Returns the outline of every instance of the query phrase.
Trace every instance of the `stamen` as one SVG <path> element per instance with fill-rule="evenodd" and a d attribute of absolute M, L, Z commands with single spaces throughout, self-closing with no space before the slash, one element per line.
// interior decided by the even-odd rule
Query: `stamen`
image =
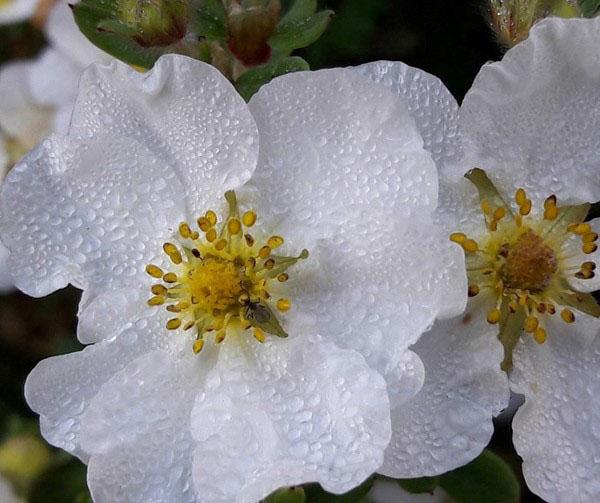
<path fill-rule="evenodd" d="M 235 235 L 239 234 L 241 231 L 241 227 L 242 229 L 241 223 L 238 219 L 234 218 L 233 218 L 228 221 L 227 227 L 230 234 Z"/>
<path fill-rule="evenodd" d="M 147 302 L 148 304 L 152 306 L 156 306 L 164 304 L 165 300 L 165 298 L 161 296 L 157 296 L 150 298 Z"/>
<path fill-rule="evenodd" d="M 539 327 L 535 330 L 534 335 L 534 339 L 537 343 L 542 344 L 546 341 L 547 335 L 546 331 L 543 327 Z"/>
<path fill-rule="evenodd" d="M 212 210 L 208 210 L 205 214 L 205 218 L 207 219 L 211 226 L 215 226 L 217 223 L 218 219 L 216 213 Z"/>
<path fill-rule="evenodd" d="M 173 263 L 177 265 L 181 263 L 182 261 L 182 257 L 179 251 L 175 245 L 171 243 L 164 243 L 163 248 L 163 249 Z"/>
<path fill-rule="evenodd" d="M 196 354 L 200 353 L 204 345 L 204 340 L 202 339 L 198 339 L 194 342 L 193 347 L 193 352 Z"/>
<path fill-rule="evenodd" d="M 150 265 L 147 265 L 145 271 L 146 269 L 147 274 L 155 278 L 162 278 L 163 276 L 163 271 L 157 266 L 152 264 L 148 264 Z"/>
<path fill-rule="evenodd" d="M 489 310 L 487 314 L 487 319 L 488 323 L 493 324 L 495 324 L 499 322 L 501 317 L 501 312 L 499 308 L 494 308 L 490 310 Z"/>
<path fill-rule="evenodd" d="M 283 298 L 278 300 L 276 305 L 278 310 L 284 312 L 288 311 L 291 307 L 291 301 L 288 299 Z"/>
<path fill-rule="evenodd" d="M 574 322 L 575 320 L 575 315 L 570 309 L 566 308 L 561 311 L 561 318 L 562 318 L 564 322 L 569 324 Z"/>
<path fill-rule="evenodd" d="M 245 227 L 251 227 L 256 223 L 257 217 L 256 213 L 252 211 L 247 211 L 243 214 L 242 221 Z"/>
<path fill-rule="evenodd" d="M 174 330 L 180 327 L 181 325 L 181 320 L 178 318 L 173 318 L 169 320 L 168 320 L 166 324 L 166 328 L 169 330 Z"/>

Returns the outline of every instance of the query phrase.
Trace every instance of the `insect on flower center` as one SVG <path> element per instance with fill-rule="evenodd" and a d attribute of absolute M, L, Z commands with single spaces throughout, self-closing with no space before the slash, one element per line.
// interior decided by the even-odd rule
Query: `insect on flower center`
<path fill-rule="evenodd" d="M 291 308 L 291 300 L 281 295 L 289 276 L 286 271 L 300 260 L 309 257 L 305 249 L 296 257 L 274 255 L 273 251 L 283 245 L 284 239 L 279 236 L 270 236 L 262 243 L 249 232 L 258 219 L 254 212 L 248 211 L 240 216 L 235 193 L 231 191 L 224 195 L 229 204 L 229 215 L 219 226 L 216 212 L 209 210 L 197 220 L 198 231 L 184 221 L 179 225 L 177 243 L 166 242 L 162 248 L 175 269 L 166 272 L 153 263 L 146 267 L 147 273 L 152 277 L 163 281 L 150 287 L 154 296 L 147 301 L 150 306 L 163 306 L 175 316 L 167 321 L 166 329 L 173 330 L 195 331 L 194 353 L 199 353 L 202 349 L 207 335 L 213 334 L 215 343 L 222 343 L 226 337 L 249 332 L 261 343 L 265 341 L 268 334 L 280 337 L 288 337 L 278 318 Z"/>
<path fill-rule="evenodd" d="M 505 349 L 504 370 L 512 368 L 512 351 L 523 332 L 531 334 L 537 343 L 544 343 L 547 337 L 546 320 L 560 311 L 560 318 L 567 324 L 575 322 L 575 310 L 600 318 L 600 308 L 591 295 L 575 290 L 569 280 L 573 278 L 584 280 L 595 277 L 596 263 L 585 257 L 597 250 L 598 235 L 592 231 L 590 224 L 584 222 L 590 205 L 558 206 L 556 197 L 552 195 L 543 202 L 543 213 L 537 216 L 531 214 L 533 204 L 523 189 L 518 189 L 514 195 L 515 206 L 508 205 L 483 170 L 473 169 L 464 176 L 478 188 L 486 229 L 476 240 L 460 232 L 451 234 L 450 239 L 460 245 L 465 253 L 470 297 L 487 294 L 493 302 L 485 317 L 490 324 L 499 324 L 499 338 Z M 573 251 L 573 243 L 578 241 L 579 250 Z M 581 263 L 572 264 L 581 257 Z"/>

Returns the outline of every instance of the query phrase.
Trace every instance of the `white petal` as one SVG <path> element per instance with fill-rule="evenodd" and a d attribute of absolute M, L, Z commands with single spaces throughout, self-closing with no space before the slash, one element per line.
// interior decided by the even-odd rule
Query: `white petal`
<path fill-rule="evenodd" d="M 46 48 L 42 53 L 29 67 L 28 89 L 34 102 L 40 105 L 52 106 L 73 105 L 77 92 L 77 87 L 81 69 L 70 60 L 53 48 Z"/>
<path fill-rule="evenodd" d="M 74 20 L 72 9 L 69 6 L 67 1 L 61 0 L 56 3 L 51 12 L 45 25 L 45 35 L 50 40 L 50 45 L 57 49 L 67 58 L 82 69 L 91 64 L 97 62 L 109 62 L 112 58 L 94 45 L 82 34 Z"/>
<path fill-rule="evenodd" d="M 9 0 L 8 4 L 4 5 L 0 7 L 0 25 L 19 22 L 27 19 L 33 15 L 36 9 L 38 0 Z"/>
<path fill-rule="evenodd" d="M 249 179 L 255 168 L 258 147 L 256 126 L 245 103 L 228 81 L 212 66 L 179 55 L 170 55 L 159 58 L 152 71 L 142 74 L 119 62 L 104 66 L 95 65 L 87 69 L 81 77 L 79 93 L 72 119 L 70 134 L 86 138 L 90 138 L 103 132 L 141 142 L 159 159 L 176 170 L 186 190 L 187 203 L 190 214 L 197 216 L 209 209 L 205 205 L 220 202 L 226 190 L 237 188 Z"/>
<path fill-rule="evenodd" d="M 192 457 L 194 444 L 189 427 L 190 412 L 194 403 L 194 396 L 202 377 L 207 355 L 203 352 L 201 359 L 193 353 L 187 344 L 187 351 L 174 356 L 162 351 L 154 351 L 135 360 L 106 383 L 92 400 L 82 419 L 81 443 L 85 450 L 91 454 L 87 479 L 95 502 L 123 501 L 144 503 L 149 502 L 196 502 L 202 500 L 201 495 L 196 495 L 192 484 Z"/>
<path fill-rule="evenodd" d="M 263 346 L 253 341 L 222 346 L 217 365 L 209 374 L 203 392 L 198 395 L 192 414 L 192 433 L 197 443 L 194 464 L 194 480 L 197 492 L 207 501 L 252 502 L 265 497 L 278 487 L 317 480 L 329 492 L 339 493 L 347 491 L 359 484 L 381 464 L 383 451 L 389 440 L 389 406 L 383 378 L 368 367 L 358 353 L 340 349 L 317 338 L 296 337 L 285 340 L 268 341 Z"/>
<path fill-rule="evenodd" d="M 534 26 L 528 39 L 509 50 L 502 61 L 484 66 L 464 100 L 460 113 L 460 128 L 474 150 L 470 162 L 490 171 L 503 171 L 511 186 L 505 189 L 511 194 L 516 186 L 523 186 L 533 197 L 534 204 L 553 193 L 566 202 L 597 201 L 600 197 L 600 140 L 597 133 L 600 128 L 598 105 L 600 98 L 600 54 L 597 49 L 600 45 L 600 18 L 569 20 L 550 17 Z"/>
<path fill-rule="evenodd" d="M 297 72 L 274 79 L 253 96 L 249 105 L 258 125 L 260 136 L 260 164 L 251 182 L 264 198 L 269 213 L 284 218 L 289 229 L 321 237 L 343 232 L 350 238 L 356 231 L 367 229 L 375 230 L 380 221 L 388 219 L 405 220 L 420 212 L 429 212 L 435 207 L 437 198 L 437 180 L 434 163 L 422 146 L 422 140 L 405 104 L 385 87 L 371 82 L 348 68 L 312 72 Z"/>
<path fill-rule="evenodd" d="M 425 383 L 420 392 L 412 399 L 392 411 L 392 439 L 386 453 L 384 464 L 377 472 L 396 478 L 409 478 L 439 474 L 463 465 L 475 458 L 487 444 L 493 432 L 492 418 L 508 405 L 509 393 L 506 376 L 500 369 L 503 351 L 496 337 L 497 329 L 487 324 L 478 301 L 472 301 L 464 316 L 436 323 L 430 332 L 424 334 L 413 348 L 422 360 L 425 367 Z"/>
<path fill-rule="evenodd" d="M 317 330 L 340 346 L 357 350 L 366 358 L 370 365 L 384 375 L 395 395 L 405 384 L 402 380 L 410 377 L 413 384 L 408 387 L 418 391 L 423 376 L 419 361 L 407 366 L 403 364 L 407 348 L 418 340 L 419 336 L 430 328 L 436 318 L 455 315 L 463 311 L 467 300 L 467 285 L 463 251 L 449 242 L 446 234 L 425 219 L 416 218 L 410 222 L 408 228 L 390 229 L 387 221 L 375 231 L 367 230 L 363 254 L 352 244 L 344 242 L 344 237 L 321 241 L 298 271 L 290 275 L 289 294 L 294 304 L 294 309 L 285 315 L 293 327 L 297 315 L 303 323 L 307 313 L 312 316 Z M 404 398 L 392 396 L 392 402 L 396 403 Z"/>
<path fill-rule="evenodd" d="M 567 246 L 565 250 L 570 257 L 565 263 L 574 269 L 571 272 L 572 276 L 569 277 L 569 283 L 575 289 L 581 292 L 592 292 L 600 290 L 600 271 L 596 270 L 593 278 L 583 280 L 575 277 L 574 275 L 583 262 L 590 261 L 594 262 L 598 266 L 600 266 L 600 249 L 590 254 L 583 254 L 581 240 L 579 236 L 572 236 L 566 244 Z M 592 228 L 592 231 L 600 235 L 600 219 L 597 218 L 588 222 Z"/>
<path fill-rule="evenodd" d="M 514 352 L 514 370 L 510 380 L 514 390 L 525 395 L 525 403 L 516 414 L 513 421 L 514 443 L 518 453 L 523 459 L 523 471 L 528 487 L 547 501 L 558 502 L 597 502 L 600 498 L 600 322 L 578 313 L 576 323 L 567 326 L 558 319 L 548 324 L 548 340 L 540 346 L 529 337 Z"/>
<path fill-rule="evenodd" d="M 444 490 L 438 487 L 431 493 L 413 494 L 406 491 L 395 481 L 383 479 L 376 479 L 371 490 L 368 494 L 366 501 L 370 503 L 451 503 L 451 499 Z"/>
<path fill-rule="evenodd" d="M 374 81 L 382 84 L 392 89 L 399 96 L 403 97 L 424 141 L 424 146 L 432 155 L 440 170 L 447 164 L 455 162 L 460 158 L 460 144 L 457 140 L 458 124 L 458 105 L 456 101 L 440 79 L 426 72 L 400 62 L 378 61 L 361 65 L 354 69 Z"/>
<path fill-rule="evenodd" d="M 0 70 L 0 126 L 8 136 L 14 137 L 27 148 L 31 148 L 43 138 L 49 131 L 51 127 L 52 114 L 51 110 L 37 105 L 29 93 L 29 73 L 32 63 L 26 62 L 12 62 L 2 66 Z"/>
<path fill-rule="evenodd" d="M 182 189 L 173 170 L 159 159 L 154 158 L 142 145 L 130 139 L 96 135 L 95 141 L 83 144 L 52 136 L 23 159 L 7 176 L 0 198 L 0 229 L 2 240 L 11 251 L 10 262 L 18 288 L 34 296 L 42 296 L 71 282 L 77 286 L 96 288 L 100 291 L 125 286 L 128 282 L 136 284 L 146 265 L 162 254 L 162 243 L 169 238 L 184 214 Z"/>
<path fill-rule="evenodd" d="M 25 396 L 30 407 L 40 415 L 40 424 L 43 435 L 48 442 L 80 457 L 85 461 L 90 456 L 80 446 L 81 419 L 87 408 L 102 386 L 134 359 L 154 349 L 166 348 L 174 344 L 164 328 L 167 312 L 154 312 L 150 315 L 139 319 L 123 331 L 115 338 L 87 347 L 82 351 L 49 358 L 40 362 L 28 376 L 25 386 Z"/>

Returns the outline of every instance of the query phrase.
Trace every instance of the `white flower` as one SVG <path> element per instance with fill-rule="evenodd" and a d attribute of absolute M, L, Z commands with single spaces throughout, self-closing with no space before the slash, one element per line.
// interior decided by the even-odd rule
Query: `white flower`
<path fill-rule="evenodd" d="M 0 177 L 4 177 L 9 168 L 28 151 L 51 132 L 66 132 L 76 94 L 79 77 L 84 68 L 95 61 L 107 62 L 109 57 L 94 46 L 80 33 L 74 21 L 71 11 L 66 2 L 61 1 L 53 9 L 46 25 L 46 35 L 51 43 L 36 60 L 10 62 L 0 67 Z M 0 291 L 6 291 L 13 288 L 6 264 L 7 250 L 0 243 Z"/>
<path fill-rule="evenodd" d="M 34 14 L 37 8 L 38 0 L 0 0 L 0 25 L 14 23 L 26 20 Z"/>
<path fill-rule="evenodd" d="M 453 499 L 441 488 L 437 487 L 430 493 L 428 492 L 415 494 L 404 490 L 395 480 L 375 479 L 373 486 L 369 492 L 366 501 L 373 503 L 452 503 Z"/>
<path fill-rule="evenodd" d="M 600 20 L 572 20 L 547 19 L 534 27 L 529 39 L 510 50 L 501 62 L 483 66 L 460 109 L 439 79 L 399 63 L 380 62 L 365 66 L 361 71 L 404 95 L 431 152 L 438 163 L 440 178 L 440 205 L 438 217 L 453 234 L 452 239 L 465 248 L 472 299 L 464 315 L 436 325 L 414 348 L 426 365 L 425 387 L 412 401 L 430 406 L 423 414 L 432 423 L 430 443 L 445 443 L 457 427 L 451 419 L 436 430 L 436 416 L 445 411 L 446 417 L 462 417 L 465 401 L 482 404 L 466 416 L 467 423 L 487 417 L 488 434 L 491 416 L 506 399 L 508 390 L 502 384 L 499 362 L 508 371 L 511 390 L 525 395 L 525 403 L 513 418 L 514 444 L 524 461 L 523 468 L 528 487 L 548 501 L 597 501 L 600 496 L 600 328 L 598 305 L 588 293 L 600 287 L 599 276 L 595 274 L 598 220 L 582 224 L 588 206 L 576 206 L 600 199 L 600 51 Z M 438 352 L 432 367 L 420 348 Z M 387 458 L 384 473 L 392 473 L 399 460 Z M 486 170 L 491 182 L 480 169 L 469 172 L 469 182 L 462 176 L 475 165 Z M 437 465 L 441 472 L 454 464 L 451 459 Z M 498 336 L 507 350 L 503 360 Z M 392 442 L 400 435 L 394 430 Z"/>
<path fill-rule="evenodd" d="M 420 389 L 424 366 L 408 348 L 438 315 L 452 316 L 464 309 L 467 295 L 447 303 L 451 288 L 466 291 L 463 254 L 431 224 L 437 198 L 435 167 L 405 106 L 393 93 L 348 69 L 294 74 L 274 79 L 246 104 L 214 68 L 181 56 L 165 56 L 144 76 L 120 64 L 94 66 L 84 72 L 68 136 L 50 137 L 12 170 L 2 188 L 0 235 L 11 251 L 10 264 L 19 288 L 38 297 L 71 283 L 83 289 L 78 334 L 83 343 L 95 343 L 81 352 L 42 361 L 25 384 L 28 402 L 41 416 L 42 433 L 51 443 L 74 453 L 89 464 L 88 479 L 95 501 L 255 501 L 281 486 L 316 480 L 333 493 L 351 489 L 379 467 L 390 438 L 390 400 L 396 408 Z"/>
<path fill-rule="evenodd" d="M 23 500 L 16 495 L 13 489 L 11 483 L 7 479 L 0 475 L 0 501 L 3 503 L 23 503 Z"/>

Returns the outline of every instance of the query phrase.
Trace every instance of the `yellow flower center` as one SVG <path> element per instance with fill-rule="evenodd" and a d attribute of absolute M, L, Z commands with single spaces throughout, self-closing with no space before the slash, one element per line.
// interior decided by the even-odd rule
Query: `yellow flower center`
<path fill-rule="evenodd" d="M 0 0 L 0 8 L 2 8 L 6 7 L 12 3 L 13 3 L 14 0 Z"/>
<path fill-rule="evenodd" d="M 499 337 L 505 348 L 503 367 L 506 371 L 512 367 L 512 351 L 522 332 L 531 333 L 538 344 L 546 341 L 547 333 L 544 323 L 545 317 L 554 315 L 560 305 L 560 316 L 565 323 L 573 323 L 575 319 L 574 309 L 600 318 L 600 308 L 591 295 L 576 291 L 570 286 L 568 279 L 573 276 L 579 279 L 589 279 L 595 276 L 596 263 L 589 261 L 584 261 L 574 269 L 571 265 L 572 253 L 568 251 L 567 244 L 574 236 L 581 240 L 581 254 L 586 255 L 596 251 L 598 235 L 592 232 L 590 225 L 583 222 L 589 210 L 589 204 L 559 207 L 555 196 L 548 197 L 544 202 L 544 212 L 538 217 L 531 215 L 533 204 L 523 189 L 518 189 L 515 194 L 515 207 L 509 206 L 502 198 L 483 170 L 475 169 L 465 175 L 478 189 L 487 231 L 476 240 L 460 232 L 451 234 L 450 239 L 461 245 L 465 252 L 470 298 L 484 291 L 490 292 L 496 303 L 487 313 L 487 322 L 500 325 Z"/>
<path fill-rule="evenodd" d="M 149 275 L 163 282 L 151 286 L 153 297 L 147 301 L 150 306 L 160 306 L 165 304 L 168 311 L 178 315 L 167 322 L 166 328 L 170 330 L 182 329 L 187 330 L 195 329 L 196 337 L 193 348 L 195 353 L 201 352 L 206 334 L 214 333 L 216 343 L 220 343 L 229 335 L 250 330 L 257 341 L 264 342 L 267 334 L 283 337 L 287 335 L 274 311 L 285 312 L 291 308 L 291 302 L 288 298 L 272 295 L 272 290 L 280 290 L 289 277 L 286 271 L 299 260 L 309 257 L 305 249 L 297 258 L 272 254 L 285 242 L 281 236 L 271 236 L 263 243 L 259 243 L 248 230 L 256 224 L 257 216 L 253 211 L 247 211 L 240 217 L 235 193 L 231 191 L 224 194 L 229 204 L 229 215 L 218 229 L 218 218 L 215 211 L 209 210 L 197 220 L 199 233 L 184 221 L 179 225 L 177 243 L 166 242 L 162 248 L 176 270 L 166 272 L 154 264 L 147 265 L 146 270 Z"/>

